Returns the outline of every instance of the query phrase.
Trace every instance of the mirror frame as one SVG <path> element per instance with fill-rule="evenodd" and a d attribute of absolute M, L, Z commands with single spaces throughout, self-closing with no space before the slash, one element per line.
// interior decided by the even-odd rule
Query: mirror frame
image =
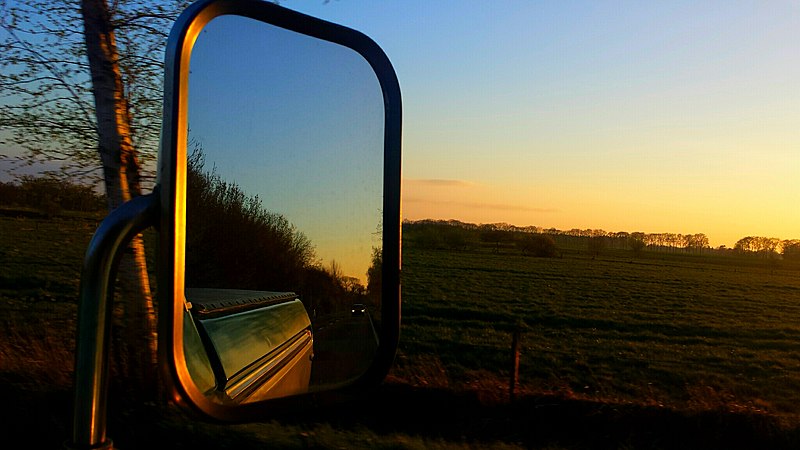
<path fill-rule="evenodd" d="M 243 421 L 254 420 L 299 406 L 312 397 L 316 403 L 327 396 L 335 397 L 337 392 L 378 385 L 388 373 L 394 360 L 400 333 L 401 201 L 401 129 L 402 113 L 399 83 L 391 63 L 381 48 L 372 40 L 360 32 L 293 11 L 262 0 L 201 0 L 189 6 L 176 21 L 169 36 L 165 62 L 164 108 L 157 183 L 160 187 L 160 234 L 157 287 L 159 323 L 159 362 L 169 398 L 206 418 L 224 421 Z M 212 19 L 223 15 L 238 15 L 291 31 L 344 46 L 361 55 L 372 68 L 381 86 L 384 102 L 384 145 L 382 235 L 383 259 L 382 269 L 381 326 L 377 353 L 367 371 L 352 384 L 331 390 L 241 405 L 222 405 L 207 399 L 191 380 L 183 353 L 185 229 L 185 201 L 187 158 L 187 108 L 189 65 L 192 48 L 200 32 Z M 264 86 L 269 87 L 269 80 L 264 80 Z"/>

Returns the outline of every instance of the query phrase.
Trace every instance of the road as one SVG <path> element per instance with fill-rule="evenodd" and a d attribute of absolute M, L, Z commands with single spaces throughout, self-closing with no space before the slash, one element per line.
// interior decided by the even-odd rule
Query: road
<path fill-rule="evenodd" d="M 352 379 L 360 375 L 366 370 L 376 351 L 378 343 L 369 312 L 362 315 L 344 316 L 338 316 L 325 320 L 318 321 L 314 329 L 314 356 L 310 384 L 313 389 L 329 384 L 334 384 Z"/>

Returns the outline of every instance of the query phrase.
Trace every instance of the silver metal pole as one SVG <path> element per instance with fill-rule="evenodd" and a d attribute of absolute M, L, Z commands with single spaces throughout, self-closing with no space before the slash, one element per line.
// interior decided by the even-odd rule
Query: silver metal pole
<path fill-rule="evenodd" d="M 101 223 L 87 248 L 81 274 L 76 347 L 72 440 L 64 445 L 71 449 L 113 449 L 113 443 L 106 435 L 106 414 L 109 366 L 108 360 L 110 341 L 114 284 L 119 261 L 125 248 L 134 236 L 158 221 L 158 196 L 155 192 L 148 195 L 140 196 L 122 205 L 110 213 Z"/>

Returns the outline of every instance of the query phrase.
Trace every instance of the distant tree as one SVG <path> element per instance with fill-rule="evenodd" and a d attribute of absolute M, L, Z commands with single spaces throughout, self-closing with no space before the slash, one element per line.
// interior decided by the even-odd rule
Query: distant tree
<path fill-rule="evenodd" d="M 553 257 L 557 255 L 557 249 L 554 238 L 547 234 L 524 233 L 517 242 L 517 245 L 524 254 L 539 257 Z"/>
<path fill-rule="evenodd" d="M 800 240 L 793 239 L 795 240 L 784 240 L 782 244 L 782 252 L 784 259 L 789 260 L 800 260 Z"/>
<path fill-rule="evenodd" d="M 764 246 L 764 250 L 766 251 L 768 257 L 773 257 L 777 255 L 781 246 L 781 240 L 777 238 L 765 238 Z"/>
<path fill-rule="evenodd" d="M 472 235 L 477 233 L 477 227 L 471 224 L 466 224 L 456 221 L 427 221 L 408 222 L 404 223 L 404 242 L 409 243 L 419 248 L 461 250 L 465 249 L 469 246 L 473 239 Z"/>
<path fill-rule="evenodd" d="M 444 246 L 442 237 L 438 230 L 435 226 L 417 224 L 404 231 L 404 242 L 411 244 L 419 248 L 430 249 L 434 249 L 443 248 Z"/>
<path fill-rule="evenodd" d="M 642 252 L 646 245 L 644 233 L 638 232 L 634 232 L 629 235 L 628 242 L 628 246 L 636 256 L 637 256 Z"/>
<path fill-rule="evenodd" d="M 344 275 L 343 271 L 340 265 L 335 259 L 331 260 L 327 269 L 328 273 L 330 274 L 332 278 L 336 280 L 340 280 Z"/>
<path fill-rule="evenodd" d="M 334 313 L 339 309 L 344 308 L 344 303 L 337 301 L 342 298 L 343 294 L 341 287 L 336 279 L 333 278 L 327 269 L 318 265 L 307 268 L 303 274 L 303 278 L 297 293 L 300 297 L 303 303 L 313 320 L 318 316 L 322 316 Z"/>
<path fill-rule="evenodd" d="M 40 177 L 22 176 L 17 183 L 0 183 L 0 205 L 35 208 L 41 211 L 66 211 L 99 212 L 105 210 L 105 199 L 90 186 L 72 183 L 68 180 L 56 177 L 44 176 Z"/>
<path fill-rule="evenodd" d="M 367 293 L 371 296 L 379 298 L 382 285 L 382 249 L 376 247 L 372 249 L 371 263 L 367 273 Z"/>
<path fill-rule="evenodd" d="M 340 278 L 340 282 L 342 286 L 346 293 L 352 296 L 360 296 L 366 294 L 366 288 L 357 277 L 344 276 Z"/>
<path fill-rule="evenodd" d="M 684 237 L 685 241 L 685 247 L 690 250 L 699 253 L 701 253 L 703 249 L 709 248 L 709 241 L 707 236 L 701 232 L 697 234 L 687 235 Z"/>
<path fill-rule="evenodd" d="M 493 230 L 489 230 L 481 231 L 479 237 L 482 242 L 486 243 L 491 244 L 495 253 L 499 252 L 500 245 L 505 239 L 508 233 L 500 230 Z"/>
<path fill-rule="evenodd" d="M 451 225 L 447 226 L 442 226 L 439 231 L 440 231 L 443 241 L 447 247 L 452 250 L 465 250 L 469 245 L 469 231 L 461 226 L 455 225 Z"/>
<path fill-rule="evenodd" d="M 600 255 L 605 249 L 607 245 L 607 239 L 605 236 L 597 235 L 588 238 L 587 243 L 588 251 L 591 256 L 595 257 Z"/>
<path fill-rule="evenodd" d="M 753 254 L 768 258 L 776 256 L 779 248 L 781 244 L 781 240 L 776 238 L 770 238 L 758 236 L 747 236 L 737 241 L 734 246 L 735 251 L 741 254 Z"/>
<path fill-rule="evenodd" d="M 734 250 L 740 253 L 756 252 L 755 238 L 751 236 L 747 236 L 738 240 L 734 245 Z"/>
<path fill-rule="evenodd" d="M 629 236 L 631 235 L 627 232 L 622 231 L 620 232 L 616 232 L 611 235 L 614 247 L 622 249 L 627 248 Z"/>
<path fill-rule="evenodd" d="M 327 278 L 317 278 L 314 285 L 308 287 L 304 283 L 300 285 L 302 291 L 310 291 L 325 292 L 324 296 L 316 295 L 318 305 L 325 303 L 324 311 L 328 313 L 332 313 L 346 310 L 353 303 L 364 303 L 369 296 L 366 288 L 358 278 L 345 275 L 341 266 L 336 260 L 331 260 L 329 266 L 323 270 L 327 275 Z M 311 268 L 311 273 L 315 273 L 315 268 Z"/>
<path fill-rule="evenodd" d="M 20 205 L 19 194 L 18 195 L 19 186 L 12 183 L 6 182 L 0 182 L 0 205 L 11 206 L 16 205 Z"/>

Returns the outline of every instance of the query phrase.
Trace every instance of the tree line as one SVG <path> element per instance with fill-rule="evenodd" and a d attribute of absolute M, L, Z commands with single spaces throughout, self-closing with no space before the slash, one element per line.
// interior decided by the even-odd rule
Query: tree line
<path fill-rule="evenodd" d="M 502 248 L 516 248 L 524 253 L 539 256 L 555 256 L 559 247 L 584 248 L 589 254 L 596 255 L 607 249 L 629 250 L 636 254 L 645 251 L 678 252 L 698 254 L 709 253 L 791 259 L 800 259 L 800 240 L 748 236 L 741 239 L 731 249 L 724 246 L 711 248 L 708 237 L 703 233 L 686 234 L 676 233 L 610 232 L 600 229 L 576 229 L 563 230 L 533 226 L 521 227 L 504 223 L 492 224 L 476 224 L 453 220 L 440 220 L 425 219 L 414 221 L 405 220 L 403 224 L 404 238 L 407 244 L 430 248 L 463 249 L 476 243 L 498 250 Z"/>
<path fill-rule="evenodd" d="M 737 241 L 734 246 L 733 251 L 737 253 L 744 254 L 754 255 L 767 258 L 773 258 L 780 255 L 785 259 L 800 260 L 800 240 L 796 239 L 792 239 L 782 240 L 778 238 L 772 238 L 757 236 L 747 236 Z"/>
<path fill-rule="evenodd" d="M 381 254 L 377 249 L 372 254 L 372 265 L 369 269 L 367 286 L 362 285 L 358 280 L 343 273 L 336 261 L 331 261 L 327 267 L 317 260 L 313 243 L 282 215 L 265 210 L 258 195 L 249 195 L 235 182 L 223 179 L 214 169 L 206 170 L 204 157 L 200 150 L 196 150 L 190 155 L 187 174 L 185 279 L 187 287 L 219 288 L 270 291 L 292 291 L 298 295 L 312 317 L 349 311 L 352 303 L 365 303 L 375 308 L 379 306 Z"/>
<path fill-rule="evenodd" d="M 17 182 L 0 182 L 0 206 L 12 209 L 23 208 L 35 210 L 45 215 L 50 216 L 58 215 L 64 211 L 91 212 L 99 212 L 105 210 L 106 204 L 104 196 L 98 194 L 92 186 L 75 183 L 67 179 L 51 177 L 22 176 Z"/>

